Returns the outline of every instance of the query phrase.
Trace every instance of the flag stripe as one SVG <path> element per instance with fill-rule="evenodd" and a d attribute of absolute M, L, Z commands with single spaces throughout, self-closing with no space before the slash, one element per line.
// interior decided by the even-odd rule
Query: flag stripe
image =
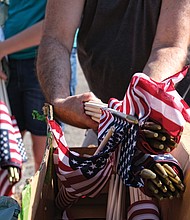
<path fill-rule="evenodd" d="M 138 201 L 132 204 L 129 209 L 128 212 L 128 216 L 127 220 L 139 220 L 146 219 L 159 220 L 159 218 L 160 214 L 158 208 L 154 202 L 149 200 L 141 200 L 143 201 Z"/>
<path fill-rule="evenodd" d="M 12 121 L 11 117 L 7 108 L 7 107 L 4 102 L 0 101 L 0 195 L 3 196 L 11 196 L 13 192 L 13 188 L 14 184 L 10 184 L 8 177 L 8 173 L 7 169 L 2 169 L 10 166 L 19 168 L 20 176 L 21 178 L 21 174 L 22 160 L 19 147 L 17 138 L 19 134 L 18 131 L 15 131 L 16 121 Z"/>
<path fill-rule="evenodd" d="M 7 169 L 1 169 L 0 167 L 0 196 L 11 196 L 12 194 L 12 187 L 13 187 L 10 183 L 8 179 L 8 173 Z"/>

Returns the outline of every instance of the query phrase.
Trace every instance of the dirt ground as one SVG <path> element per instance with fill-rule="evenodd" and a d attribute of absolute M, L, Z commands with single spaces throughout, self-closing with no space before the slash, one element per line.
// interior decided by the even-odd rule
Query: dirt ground
<path fill-rule="evenodd" d="M 23 140 L 26 150 L 28 158 L 28 160 L 27 162 L 23 164 L 22 175 L 22 177 L 20 181 L 16 184 L 15 191 L 16 197 L 19 197 L 19 195 L 21 192 L 25 184 L 26 179 L 27 179 L 33 176 L 34 174 L 34 169 L 33 154 L 31 146 L 31 137 L 29 132 L 27 132 Z M 66 125 L 65 128 L 65 136 L 68 146 L 78 146 L 80 147 L 83 141 L 83 139 L 85 131 L 84 129 L 80 129 L 72 126 Z M 83 92 L 89 91 L 87 84 L 79 64 L 78 62 L 78 67 L 77 72 L 78 82 L 76 90 L 76 93 L 79 94 Z"/>

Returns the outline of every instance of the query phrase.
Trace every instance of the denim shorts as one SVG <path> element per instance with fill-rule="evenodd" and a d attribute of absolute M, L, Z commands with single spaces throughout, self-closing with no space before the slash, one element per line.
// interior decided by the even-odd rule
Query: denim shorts
<path fill-rule="evenodd" d="M 45 102 L 45 99 L 40 88 L 37 78 L 35 69 L 35 59 L 31 59 L 19 60 L 10 59 L 9 61 L 10 73 L 10 77 L 7 88 L 11 109 L 12 113 L 15 117 L 20 131 L 24 131 L 25 130 L 30 131 L 33 135 L 43 136 L 47 134 L 47 126 L 45 121 L 40 121 L 36 119 L 33 119 L 32 114 L 33 110 L 37 110 L 41 114 L 43 114 L 42 108 Z"/>
<path fill-rule="evenodd" d="M 71 74 L 70 89 L 70 93 L 71 97 L 73 94 L 74 96 L 76 92 L 77 80 L 77 48 L 75 47 L 73 47 L 71 53 L 70 59 L 71 65 Z"/>

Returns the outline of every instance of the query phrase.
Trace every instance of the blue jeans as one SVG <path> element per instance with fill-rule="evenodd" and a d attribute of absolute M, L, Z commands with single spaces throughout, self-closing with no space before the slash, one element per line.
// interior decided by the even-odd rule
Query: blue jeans
<path fill-rule="evenodd" d="M 71 53 L 70 59 L 71 65 L 71 75 L 70 90 L 70 95 L 75 95 L 76 91 L 77 81 L 77 48 L 75 47 L 73 47 Z"/>
<path fill-rule="evenodd" d="M 71 67 L 71 74 L 70 89 L 70 93 L 71 97 L 73 94 L 74 96 L 76 92 L 77 80 L 77 48 L 75 47 L 73 47 L 71 53 L 70 59 Z M 63 125 L 65 124 L 59 121 L 59 125 L 60 124 L 63 131 L 64 131 L 65 126 Z"/>
<path fill-rule="evenodd" d="M 30 131 L 33 135 L 43 136 L 47 134 L 47 126 L 45 121 L 40 121 L 36 119 L 33 119 L 32 114 L 33 110 L 37 110 L 41 114 L 43 114 L 42 108 L 44 104 L 45 100 L 36 76 L 35 67 L 35 59 L 31 59 L 19 60 L 9 59 L 10 74 L 10 78 L 8 84 L 7 90 L 9 98 L 11 110 L 17 121 L 18 127 L 21 132 L 25 130 Z"/>

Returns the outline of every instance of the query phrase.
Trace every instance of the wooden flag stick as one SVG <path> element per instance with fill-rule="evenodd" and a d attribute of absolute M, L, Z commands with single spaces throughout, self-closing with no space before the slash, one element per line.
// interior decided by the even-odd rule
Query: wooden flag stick
<path fill-rule="evenodd" d="M 2 79 L 0 79 L 0 100 L 4 102 L 5 102 L 5 100 L 3 94 L 3 86 Z"/>
<path fill-rule="evenodd" d="M 107 107 L 107 104 L 103 103 L 101 103 L 93 101 L 88 101 L 90 102 L 85 102 L 84 105 L 85 114 L 89 115 L 92 119 L 93 120 L 97 122 L 98 123 L 100 122 L 101 112 L 101 108 Z"/>
<path fill-rule="evenodd" d="M 114 211 L 115 211 L 114 207 L 117 206 L 117 199 L 118 191 L 119 175 L 117 174 L 115 174 L 115 179 L 113 191 L 112 196 L 110 207 L 108 220 L 114 220 L 113 215 L 114 215 Z"/>
<path fill-rule="evenodd" d="M 112 194 L 111 205 L 110 203 L 109 215 L 108 219 L 111 220 L 115 220 L 114 217 L 116 211 L 115 208 L 117 207 L 117 203 L 119 190 L 119 180 L 120 178 L 118 174 L 116 172 L 115 174 L 115 179 L 114 186 Z M 120 154 L 120 147 L 121 147 L 119 144 L 118 148 L 118 152 L 116 164 L 116 170 L 119 162 Z"/>
<path fill-rule="evenodd" d="M 115 127 L 113 125 L 108 131 L 104 138 L 98 147 L 95 153 L 93 154 L 95 155 L 99 153 L 107 143 L 110 138 L 114 132 L 115 131 Z"/>
<path fill-rule="evenodd" d="M 100 118 L 101 117 L 101 113 L 92 112 L 90 111 L 85 111 L 86 114 L 90 116 L 97 117 L 95 118 Z"/>
<path fill-rule="evenodd" d="M 99 113 L 100 115 L 101 111 L 100 108 L 96 108 L 88 106 L 84 106 L 84 109 L 87 111 L 96 112 L 94 113 Z"/>
<path fill-rule="evenodd" d="M 116 217 L 115 215 L 113 219 L 117 219 L 120 220 L 120 216 L 122 211 L 122 202 L 123 188 L 123 183 L 121 177 L 119 180 L 119 191 L 117 205 Z"/>
<path fill-rule="evenodd" d="M 94 101 L 95 100 L 91 100 L 87 102 L 85 102 L 85 104 L 91 106 L 89 105 L 93 106 L 92 105 L 96 106 L 100 108 L 101 107 L 107 107 L 108 105 L 106 103 Z"/>
<path fill-rule="evenodd" d="M 111 204 L 112 196 L 114 185 L 115 174 L 112 174 L 111 177 L 109 185 L 108 195 L 107 206 L 106 219 L 109 220 L 110 208 Z"/>
<path fill-rule="evenodd" d="M 100 119 L 95 117 L 91 116 L 92 120 L 96 121 L 98 124 L 100 121 Z"/>
<path fill-rule="evenodd" d="M 121 220 L 124 219 L 125 219 L 126 209 L 125 205 L 126 207 L 126 188 L 127 187 L 123 186 L 122 190 L 122 194 L 121 207 L 122 205 L 121 209 L 120 218 Z"/>

